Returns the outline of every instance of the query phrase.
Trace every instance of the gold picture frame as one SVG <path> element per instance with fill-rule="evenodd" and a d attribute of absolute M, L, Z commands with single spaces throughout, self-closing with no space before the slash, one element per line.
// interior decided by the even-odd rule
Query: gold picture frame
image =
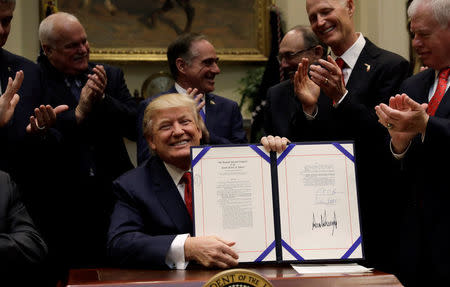
<path fill-rule="evenodd" d="M 94 61 L 165 61 L 167 45 L 180 33 L 186 30 L 205 34 L 215 47 L 221 61 L 266 61 L 269 53 L 269 10 L 270 0 L 229 0 L 225 1 L 197 0 L 170 0 L 158 1 L 122 0 L 40 0 L 40 14 L 42 19 L 51 12 L 60 11 L 68 12 L 75 15 L 85 27 L 90 45 L 90 58 Z"/>

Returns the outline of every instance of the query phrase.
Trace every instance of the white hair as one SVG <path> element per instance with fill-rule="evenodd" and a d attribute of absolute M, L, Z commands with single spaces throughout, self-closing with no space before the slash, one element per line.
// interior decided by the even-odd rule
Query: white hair
<path fill-rule="evenodd" d="M 64 12 L 57 12 L 57 13 L 49 15 L 48 17 L 43 20 L 42 21 L 39 26 L 39 38 L 41 45 L 51 45 L 55 43 L 54 33 L 54 25 L 56 20 L 59 19 L 63 19 L 63 21 L 72 21 L 79 22 L 79 20 L 74 15 Z"/>
<path fill-rule="evenodd" d="M 408 9 L 408 16 L 411 17 L 415 16 L 418 12 L 418 8 L 423 5 L 428 6 L 431 10 L 432 14 L 437 22 L 439 23 L 441 27 L 445 29 L 448 27 L 450 20 L 450 0 L 413 0 Z"/>

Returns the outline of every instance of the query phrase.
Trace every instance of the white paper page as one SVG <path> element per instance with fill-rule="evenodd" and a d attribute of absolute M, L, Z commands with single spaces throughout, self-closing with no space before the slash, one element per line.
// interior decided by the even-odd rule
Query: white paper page
<path fill-rule="evenodd" d="M 240 262 L 253 262 L 274 242 L 274 231 L 272 198 L 270 174 L 270 164 L 248 146 L 235 146 L 233 147 L 213 147 L 193 166 L 194 182 L 194 208 L 195 236 L 216 235 L 224 239 L 237 242 L 233 249 L 238 252 Z M 273 250 L 263 260 L 275 261 L 275 251 Z M 202 149 L 196 147 L 193 151 L 194 159 Z"/>
<path fill-rule="evenodd" d="M 363 266 L 356 264 L 320 264 L 300 265 L 296 265 L 292 264 L 292 267 L 300 274 L 317 274 L 340 273 L 363 273 L 372 272 L 372 268 L 367 268 Z"/>
<path fill-rule="evenodd" d="M 282 240 L 296 252 L 295 256 L 285 248 L 283 248 L 283 260 L 341 259 L 360 237 L 360 233 L 354 162 L 332 144 L 315 144 L 313 145 L 296 145 L 278 166 Z M 359 245 L 348 258 L 362 258 L 361 246 Z M 353 145 L 343 143 L 342 147 L 353 155 Z"/>

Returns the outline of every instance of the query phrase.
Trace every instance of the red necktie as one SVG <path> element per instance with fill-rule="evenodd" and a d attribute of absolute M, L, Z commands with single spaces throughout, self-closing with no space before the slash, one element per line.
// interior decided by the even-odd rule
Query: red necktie
<path fill-rule="evenodd" d="M 345 87 L 344 75 L 343 72 L 343 67 L 344 69 L 345 64 L 344 60 L 342 58 L 338 57 L 335 61 L 339 67 L 341 71 L 342 77 L 342 81 Z"/>
<path fill-rule="evenodd" d="M 449 67 L 440 71 L 438 77 L 438 84 L 435 92 L 428 105 L 427 112 L 428 115 L 434 116 L 439 104 L 443 97 L 445 93 L 449 74 L 450 70 L 450 68 Z"/>
<path fill-rule="evenodd" d="M 192 221 L 193 217 L 192 200 L 192 189 L 191 172 L 185 172 L 182 177 L 182 182 L 185 183 L 185 188 L 184 197 L 186 206 L 189 214 L 191 218 Z"/>

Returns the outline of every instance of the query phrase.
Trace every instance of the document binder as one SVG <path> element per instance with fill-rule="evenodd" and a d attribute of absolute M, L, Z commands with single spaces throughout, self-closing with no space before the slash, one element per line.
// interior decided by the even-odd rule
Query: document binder
<path fill-rule="evenodd" d="M 267 153 L 261 145 L 232 145 L 191 147 L 193 185 L 194 229 L 195 236 L 215 235 L 226 240 L 236 242 L 234 248 L 239 255 L 239 262 L 300 262 L 323 261 L 350 261 L 364 258 L 363 253 L 355 169 L 354 147 L 353 142 L 330 142 L 306 143 L 291 143 L 283 153 Z"/>

